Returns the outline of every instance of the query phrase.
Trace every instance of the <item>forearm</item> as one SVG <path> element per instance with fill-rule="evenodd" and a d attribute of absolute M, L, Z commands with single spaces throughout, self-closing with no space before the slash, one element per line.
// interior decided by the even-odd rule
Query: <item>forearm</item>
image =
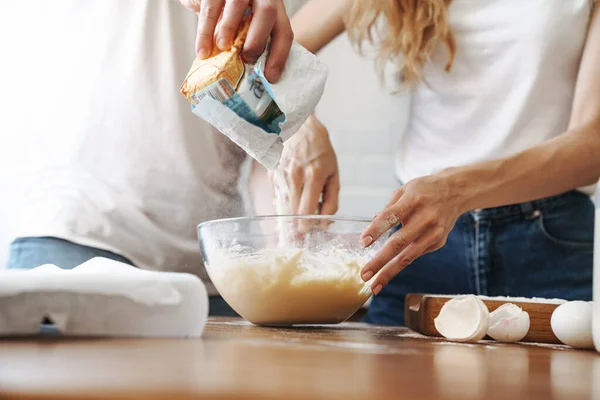
<path fill-rule="evenodd" d="M 463 211 L 519 203 L 554 195 L 596 182 L 600 176 L 600 118 L 582 127 L 574 130 L 542 144 L 512 156 L 496 160 L 479 163 L 464 167 L 450 168 L 441 172 L 439 176 L 452 182 L 451 186 L 461 192 Z"/>
<path fill-rule="evenodd" d="M 274 197 L 273 187 L 267 169 L 265 168 L 257 162 L 253 160 L 253 162 L 249 179 L 249 196 L 253 204 L 256 215 L 271 215 L 275 214 Z"/>
<path fill-rule="evenodd" d="M 311 0 L 295 13 L 291 21 L 296 41 L 313 53 L 317 53 L 319 51 L 344 31 L 344 26 L 343 17 L 346 6 L 347 0 Z"/>

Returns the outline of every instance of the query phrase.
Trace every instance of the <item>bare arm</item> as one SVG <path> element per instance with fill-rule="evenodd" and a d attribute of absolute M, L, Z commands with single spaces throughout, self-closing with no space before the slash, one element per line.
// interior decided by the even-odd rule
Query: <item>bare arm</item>
<path fill-rule="evenodd" d="M 600 175 L 600 7 L 596 5 L 590 26 L 577 81 L 571 118 L 567 131 L 562 135 L 532 148 L 512 156 L 462 167 L 449 168 L 440 173 L 412 180 L 396 192 L 388 205 L 365 231 L 362 237 L 363 245 L 367 246 L 392 227 L 402 222 L 402 228 L 391 236 L 382 249 L 363 269 L 363 278 L 367 280 L 378 272 L 372 284 L 373 293 L 377 294 L 393 277 L 418 257 L 443 246 L 458 217 L 464 212 L 470 210 L 524 202 L 557 194 L 596 182 Z"/>
<path fill-rule="evenodd" d="M 311 0 L 295 13 L 291 21 L 296 41 L 313 53 L 317 53 L 330 42 L 342 33 L 345 29 L 343 19 L 343 15 L 346 8 L 347 0 Z"/>

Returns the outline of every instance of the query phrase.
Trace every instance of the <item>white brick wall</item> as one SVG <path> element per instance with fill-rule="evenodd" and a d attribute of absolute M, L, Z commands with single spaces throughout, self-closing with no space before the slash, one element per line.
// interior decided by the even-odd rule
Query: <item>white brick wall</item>
<path fill-rule="evenodd" d="M 371 217 L 386 204 L 392 191 L 399 186 L 394 171 L 394 153 L 399 139 L 405 128 L 409 106 L 409 97 L 406 93 L 394 95 L 380 83 L 372 60 L 357 54 L 352 47 L 347 37 L 343 35 L 318 54 L 329 66 L 329 78 L 324 96 L 317 110 L 317 115 L 325 124 L 329 130 L 339 161 L 342 184 L 339 215 Z"/>
<path fill-rule="evenodd" d="M 317 110 L 317 115 L 328 128 L 338 156 L 342 184 L 339 214 L 349 216 L 373 216 L 386 204 L 391 193 L 398 185 L 395 175 L 393 155 L 400 137 L 406 126 L 409 104 L 409 94 L 391 95 L 389 89 L 385 89 L 378 78 L 373 61 L 357 54 L 352 47 L 346 35 L 342 35 L 317 55 L 329 65 L 329 78 L 324 96 Z M 307 0 L 284 0 L 289 14 L 293 15 Z M 390 75 L 386 75 L 386 82 L 391 83 Z"/>

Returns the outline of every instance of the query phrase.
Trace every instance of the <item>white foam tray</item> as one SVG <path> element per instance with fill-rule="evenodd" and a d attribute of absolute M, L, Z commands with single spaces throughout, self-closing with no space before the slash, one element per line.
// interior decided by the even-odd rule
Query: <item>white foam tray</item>
<path fill-rule="evenodd" d="M 50 319 L 61 334 L 76 336 L 145 337 L 185 338 L 201 336 L 208 316 L 208 298 L 205 286 L 199 278 L 190 274 L 160 272 L 141 270 L 127 264 L 103 258 L 95 258 L 71 270 L 64 270 L 52 265 L 46 265 L 27 271 L 0 271 L 0 336 L 36 335 L 40 330 L 40 324 L 46 318 Z"/>

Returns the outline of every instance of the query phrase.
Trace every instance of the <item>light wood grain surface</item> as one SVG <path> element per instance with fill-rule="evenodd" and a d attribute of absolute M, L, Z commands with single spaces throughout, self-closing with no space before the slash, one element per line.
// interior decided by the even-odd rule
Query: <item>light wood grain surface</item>
<path fill-rule="evenodd" d="M 191 340 L 79 339 L 16 339 L 0 341 L 0 398 L 41 400 L 102 399 L 352 399 L 583 399 L 600 398 L 600 358 L 595 352 L 570 350 L 561 346 L 506 345 L 487 342 L 472 345 L 448 343 L 439 339 L 425 338 L 404 328 L 382 328 L 353 323 L 336 326 L 293 329 L 258 328 L 240 320 L 211 319 L 204 338 Z"/>

